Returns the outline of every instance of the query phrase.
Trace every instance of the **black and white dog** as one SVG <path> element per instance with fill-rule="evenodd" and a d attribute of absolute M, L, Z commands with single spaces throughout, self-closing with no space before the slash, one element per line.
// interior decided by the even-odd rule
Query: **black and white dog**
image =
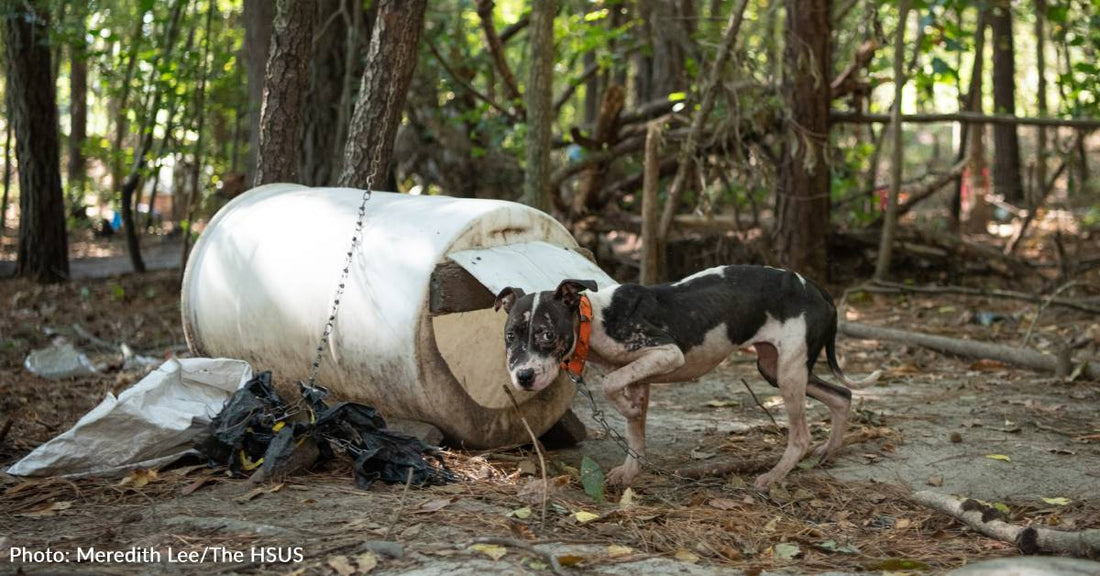
<path fill-rule="evenodd" d="M 527 294 L 516 288 L 504 288 L 497 297 L 495 309 L 504 308 L 508 314 L 505 330 L 508 368 L 515 388 L 535 392 L 551 384 L 578 347 L 590 347 L 592 361 L 613 368 L 603 383 L 603 392 L 627 420 L 626 443 L 641 456 L 645 454 L 645 423 L 650 383 L 690 381 L 710 371 L 738 347 L 753 346 L 758 355 L 757 368 L 767 381 L 780 390 L 789 418 L 788 445 L 778 464 L 754 482 L 760 490 L 781 479 L 806 455 L 811 441 L 804 409 L 806 394 L 824 403 L 831 412 L 831 435 L 815 453 L 825 461 L 842 447 L 851 401 L 850 389 L 825 382 L 811 371 L 823 348 L 832 373 L 848 386 L 862 386 L 876 381 L 878 372 L 856 382 L 846 379 L 834 356 L 838 314 L 831 296 L 823 288 L 794 272 L 761 266 L 724 266 L 702 271 L 678 282 L 647 287 L 635 284 L 616 285 L 598 292 L 595 282 L 584 280 L 563 280 L 556 290 Z M 624 464 L 609 471 L 608 481 L 627 486 L 641 470 L 641 463 L 629 454 Z M 591 328 L 583 327 L 588 306 L 590 301 Z M 590 330 L 590 342 L 583 341 Z"/>

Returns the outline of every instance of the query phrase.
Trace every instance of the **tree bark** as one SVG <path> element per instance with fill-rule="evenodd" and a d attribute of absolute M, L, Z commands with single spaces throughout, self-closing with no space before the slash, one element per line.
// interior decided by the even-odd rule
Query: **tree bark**
<path fill-rule="evenodd" d="M 358 6 L 354 1 L 349 9 L 347 0 L 319 0 L 315 20 L 321 28 L 314 35 L 313 48 L 308 69 L 308 91 L 304 99 L 302 144 L 299 161 L 299 180 L 304 184 L 312 186 L 324 186 L 334 184 L 338 172 L 339 156 L 332 153 L 337 149 L 336 140 L 339 135 L 340 108 L 345 72 L 357 60 L 349 49 L 348 35 L 355 33 L 349 29 Z"/>
<path fill-rule="evenodd" d="M 535 3 L 532 12 L 530 38 L 530 68 L 524 96 L 528 122 L 528 136 L 526 146 L 526 165 L 523 202 L 542 211 L 549 211 L 551 190 L 550 160 L 553 114 L 553 76 L 554 50 L 553 27 L 559 0 L 546 0 Z"/>
<path fill-rule="evenodd" d="M 830 176 L 825 157 L 829 129 L 831 9 L 830 0 L 787 0 L 787 19 L 784 78 L 784 94 L 790 114 L 778 173 L 776 249 L 784 265 L 820 280 L 826 280 L 828 271 L 827 236 L 829 232 L 830 190 Z"/>
<path fill-rule="evenodd" d="M 991 12 L 991 21 L 993 49 L 993 75 L 994 113 L 1015 115 L 1015 66 L 1011 7 L 1009 1 L 1005 0 L 994 5 Z M 1017 203 L 1023 200 L 1023 193 L 1021 176 L 1019 142 L 1016 127 L 1009 125 L 994 125 L 994 191 L 1007 201 Z"/>
<path fill-rule="evenodd" d="M 660 279 L 660 267 L 662 246 L 658 234 L 658 195 L 660 179 L 660 152 L 661 126 L 655 122 L 648 125 L 645 145 L 644 168 L 644 182 L 642 200 L 642 226 L 641 230 L 642 244 L 642 253 L 639 282 L 644 285 L 656 284 Z"/>
<path fill-rule="evenodd" d="M 909 0 L 899 0 L 899 17 L 894 46 L 894 104 L 892 111 L 891 135 L 892 141 L 891 178 L 887 209 L 883 223 L 881 238 L 874 276 L 876 280 L 885 279 L 890 270 L 894 234 L 898 216 L 898 202 L 903 170 L 903 156 L 902 152 L 903 129 L 901 121 L 902 96 L 906 78 L 904 67 L 904 40 L 908 17 Z"/>
<path fill-rule="evenodd" d="M 17 142 L 17 157 L 19 164 L 20 206 L 20 224 L 16 274 L 43 283 L 65 281 L 69 274 L 63 193 L 61 188 L 59 126 L 49 44 L 49 15 L 42 0 L 28 0 L 8 6 L 15 12 L 4 17 L 4 40 L 7 69 L 7 90 L 10 94 L 11 120 Z"/>
<path fill-rule="evenodd" d="M 249 143 L 246 165 L 246 182 L 250 183 L 254 181 L 259 150 L 260 120 L 263 102 L 265 74 L 268 57 L 275 13 L 275 3 L 270 0 L 244 0 L 244 13 L 245 35 L 244 46 L 249 105 L 248 109 L 249 119 L 248 123 Z"/>
<path fill-rule="evenodd" d="M 253 186 L 276 182 L 298 182 L 298 161 L 301 144 L 301 132 L 305 95 L 308 85 L 308 65 L 312 43 L 316 0 L 278 0 L 269 55 L 265 73 L 263 102 L 259 127 L 259 149 Z"/>
<path fill-rule="evenodd" d="M 1036 48 L 1036 71 L 1038 76 L 1037 113 L 1039 117 L 1044 117 L 1048 114 L 1045 48 L 1045 22 L 1046 0 L 1035 0 L 1036 19 L 1035 24 Z M 1029 203 L 1030 208 L 1029 213 L 1034 212 L 1034 207 L 1041 202 L 1041 197 L 1046 194 L 1047 171 L 1047 135 L 1045 127 L 1039 127 L 1037 133 L 1036 170 L 1036 177 L 1037 189 L 1031 191 Z"/>
<path fill-rule="evenodd" d="M 81 3 L 74 3 L 74 17 L 76 25 L 76 37 L 70 47 L 70 119 L 68 181 L 70 206 L 74 210 L 79 210 L 82 206 L 86 173 L 86 164 L 83 148 L 87 135 L 87 107 L 88 77 L 87 54 L 85 43 L 85 14 Z M 84 214 L 80 209 L 79 214 Z"/>
<path fill-rule="evenodd" d="M 397 130 L 401 122 L 405 99 L 417 62 L 417 46 L 425 21 L 426 0 L 380 0 L 372 30 L 366 65 L 361 80 L 358 99 L 351 119 L 341 172 L 338 185 L 362 189 L 378 186 L 380 178 L 387 177 Z"/>
<path fill-rule="evenodd" d="M 6 217 L 9 199 L 10 183 L 12 171 L 11 166 L 11 149 L 13 128 L 10 101 L 10 89 L 6 91 L 4 104 L 5 108 L 5 133 L 4 156 L 3 188 L 2 197 L 0 200 L 0 233 L 1 235 L 6 227 Z"/>
<path fill-rule="evenodd" d="M 987 12 L 979 9 L 975 34 L 974 57 L 969 85 L 962 108 L 960 112 L 975 113 L 981 114 L 982 109 L 981 100 L 982 96 L 984 52 L 985 48 L 985 31 L 987 24 Z M 981 139 L 983 127 L 964 123 L 961 127 L 961 136 L 956 158 L 958 162 L 968 157 L 973 146 L 969 143 L 969 139 Z M 952 203 L 952 212 L 953 226 L 957 234 L 961 226 L 962 216 L 962 200 L 964 184 L 964 175 L 960 174 L 956 179 L 955 192 Z"/>

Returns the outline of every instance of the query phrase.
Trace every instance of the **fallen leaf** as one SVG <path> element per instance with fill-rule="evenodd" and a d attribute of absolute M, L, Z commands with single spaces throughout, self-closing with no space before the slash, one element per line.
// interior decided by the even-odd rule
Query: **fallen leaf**
<path fill-rule="evenodd" d="M 908 528 L 911 524 L 911 520 L 904 518 L 898 518 L 895 522 L 895 529 L 903 529 Z"/>
<path fill-rule="evenodd" d="M 582 485 L 586 494 L 590 497 L 597 503 L 603 503 L 605 496 L 605 477 L 603 471 L 596 462 L 586 455 L 582 460 L 580 472 L 580 476 Z"/>
<path fill-rule="evenodd" d="M 532 509 L 527 506 L 510 511 L 505 515 L 508 517 L 513 517 L 521 519 L 525 519 L 529 518 L 532 514 Z"/>
<path fill-rule="evenodd" d="M 773 532 L 776 530 L 779 520 L 778 516 L 770 520 L 765 524 L 764 529 L 765 532 Z"/>
<path fill-rule="evenodd" d="M 119 483 L 119 486 L 129 486 L 135 489 L 140 489 L 151 482 L 156 480 L 158 476 L 158 471 L 150 469 L 134 469 Z"/>
<path fill-rule="evenodd" d="M 239 502 L 245 502 L 250 501 L 254 499 L 267 492 L 267 488 L 262 486 L 255 488 L 244 495 L 235 499 Z"/>
<path fill-rule="evenodd" d="M 357 574 L 363 574 L 368 573 L 374 569 L 378 564 L 378 558 L 373 552 L 366 552 L 361 554 L 354 559 L 358 569 Z"/>
<path fill-rule="evenodd" d="M 522 540 L 533 540 L 538 539 L 529 526 L 525 523 L 514 520 L 509 520 L 509 528 L 514 536 Z"/>
<path fill-rule="evenodd" d="M 714 453 L 702 451 L 703 450 L 693 449 L 690 454 L 692 459 L 699 460 L 703 460 L 713 458 L 716 454 Z"/>
<path fill-rule="evenodd" d="M 356 569 L 347 556 L 341 556 L 343 555 L 330 558 L 326 563 L 330 567 L 340 576 L 350 576 L 356 573 Z"/>
<path fill-rule="evenodd" d="M 401 538 L 406 540 L 416 538 L 414 537 L 418 536 L 422 529 L 422 524 L 416 524 L 403 530 L 400 534 Z"/>
<path fill-rule="evenodd" d="M 986 458 L 1000 461 L 1011 462 L 1011 458 L 1009 456 L 1001 454 L 990 454 L 985 456 Z"/>
<path fill-rule="evenodd" d="M 56 512 L 66 510 L 72 507 L 72 501 L 56 501 L 27 512 L 16 515 L 20 516 L 32 518 L 53 516 Z"/>
<path fill-rule="evenodd" d="M 1064 497 L 1059 497 L 1047 498 L 1045 497 L 1041 499 L 1046 503 L 1059 506 L 1063 506 L 1068 505 L 1071 501 Z"/>
<path fill-rule="evenodd" d="M 927 483 L 932 486 L 939 487 L 943 485 L 943 477 L 940 475 L 933 475 L 928 478 Z"/>
<path fill-rule="evenodd" d="M 502 546 L 491 544 L 474 544 L 469 547 L 470 550 L 483 554 L 495 561 L 506 555 L 507 549 Z"/>
<path fill-rule="evenodd" d="M 627 546 L 617 545 L 609 545 L 607 549 L 607 555 L 612 558 L 616 558 L 630 555 L 634 553 L 634 549 Z"/>
<path fill-rule="evenodd" d="M 622 494 L 619 501 L 619 510 L 628 510 L 634 507 L 634 502 L 635 492 L 629 487 L 627 487 Z"/>
<path fill-rule="evenodd" d="M 575 566 L 585 561 L 587 559 L 583 556 L 569 554 L 571 555 L 563 555 L 557 557 L 558 563 L 562 566 L 570 567 L 571 566 Z"/>
<path fill-rule="evenodd" d="M 691 564 L 695 564 L 700 560 L 699 556 L 690 551 L 686 549 L 681 548 L 674 554 L 674 558 L 679 561 Z"/>
<path fill-rule="evenodd" d="M 969 367 L 971 370 L 988 371 L 997 371 L 1006 368 L 1006 364 L 997 360 L 985 359 L 981 359 L 970 364 Z"/>
<path fill-rule="evenodd" d="M 776 558 L 784 560 L 792 560 L 801 553 L 800 547 L 794 543 L 778 543 L 773 548 L 773 553 Z"/>
<path fill-rule="evenodd" d="M 740 402 L 735 400 L 711 400 L 705 403 L 706 406 L 714 408 L 733 407 L 740 406 Z"/>
<path fill-rule="evenodd" d="M 822 550 L 830 552 L 849 554 L 857 554 L 861 551 L 856 547 L 849 544 L 844 545 L 840 545 L 834 540 L 828 540 L 820 543 L 814 544 L 814 546 Z"/>
<path fill-rule="evenodd" d="M 721 510 L 730 510 L 738 507 L 739 503 L 733 500 L 725 498 L 718 498 L 712 499 L 708 502 L 708 506 Z"/>
<path fill-rule="evenodd" d="M 601 517 L 597 514 L 583 510 L 581 511 L 574 512 L 573 517 L 580 523 L 586 523 L 600 518 Z"/>
<path fill-rule="evenodd" d="M 438 499 L 430 501 L 420 506 L 418 512 L 426 513 L 435 512 L 440 510 L 452 503 L 452 499 L 449 498 L 445 499 Z"/>

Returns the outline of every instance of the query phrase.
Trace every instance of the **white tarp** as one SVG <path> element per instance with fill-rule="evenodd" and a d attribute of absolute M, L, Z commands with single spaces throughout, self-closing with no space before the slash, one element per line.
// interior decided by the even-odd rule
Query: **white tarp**
<path fill-rule="evenodd" d="M 206 431 L 208 424 L 234 392 L 252 378 L 252 370 L 248 362 L 232 359 L 193 358 L 168 361 L 117 397 L 110 393 L 101 403 L 78 421 L 72 428 L 41 446 L 6 470 L 9 474 L 21 476 L 76 475 L 113 475 L 137 468 L 151 468 L 173 461 L 190 451 L 195 440 Z"/>
<path fill-rule="evenodd" d="M 563 279 L 593 280 L 600 288 L 615 284 L 614 280 L 593 263 L 572 249 L 539 241 L 533 241 L 449 253 L 448 257 L 471 274 L 494 295 L 507 286 L 522 288 L 527 293 L 549 290 L 554 290 Z"/>

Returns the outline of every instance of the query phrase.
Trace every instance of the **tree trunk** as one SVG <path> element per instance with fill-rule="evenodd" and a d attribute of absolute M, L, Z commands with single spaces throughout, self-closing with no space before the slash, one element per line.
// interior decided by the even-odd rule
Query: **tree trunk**
<path fill-rule="evenodd" d="M 248 125 L 249 143 L 246 164 L 246 182 L 251 184 L 254 180 L 259 150 L 260 122 L 263 101 L 265 74 L 275 13 L 275 3 L 271 0 L 244 0 L 244 13 L 245 35 L 244 46 L 248 95 Z"/>
<path fill-rule="evenodd" d="M 270 50 L 265 74 L 263 103 L 259 127 L 259 149 L 253 186 L 276 182 L 298 182 L 298 161 L 301 144 L 301 132 L 305 93 L 308 86 L 308 67 L 313 35 L 316 0 L 278 0 Z"/>
<path fill-rule="evenodd" d="M 351 17 L 346 0 L 319 0 L 315 20 L 322 28 L 315 36 L 308 72 L 308 92 L 304 99 L 302 147 L 300 153 L 299 179 L 301 183 L 312 186 L 326 186 L 335 182 L 338 158 L 331 153 L 336 149 L 335 142 L 344 74 L 349 62 L 348 44 L 347 39 Z M 353 4 L 351 12 L 358 7 Z"/>
<path fill-rule="evenodd" d="M 41 0 L 28 0 L 8 6 L 15 12 L 4 17 L 4 41 L 7 59 L 7 89 L 10 93 L 10 117 L 17 141 L 17 157 L 19 164 L 20 206 L 20 225 L 16 274 L 43 283 L 67 280 L 69 272 L 63 196 L 60 173 L 59 126 L 49 44 L 49 15 Z"/>
<path fill-rule="evenodd" d="M 70 119 L 68 181 L 70 207 L 76 214 L 83 216 L 83 201 L 86 172 L 83 148 L 87 134 L 87 108 L 88 77 L 87 52 L 84 40 L 85 16 L 80 3 L 74 3 L 76 36 L 70 47 Z"/>
<path fill-rule="evenodd" d="M 965 112 L 982 113 L 982 95 L 985 41 L 988 16 L 985 10 L 979 9 L 975 34 L 974 57 L 969 85 L 961 111 Z M 969 141 L 978 138 L 977 148 L 980 152 L 983 125 L 972 125 L 968 123 L 962 123 L 961 129 L 959 149 L 956 156 L 956 161 L 960 161 L 967 157 L 975 147 Z M 965 175 L 960 175 L 956 180 L 956 185 L 952 205 L 952 218 L 955 231 L 959 231 L 963 217 L 962 208 L 962 201 Z M 971 182 L 974 182 L 974 172 L 975 166 L 971 166 Z M 972 195 L 975 188 L 971 185 L 970 189 Z"/>
<path fill-rule="evenodd" d="M 904 67 L 904 39 L 908 16 L 909 0 L 899 0 L 899 16 L 894 47 L 894 105 L 892 109 L 893 121 L 891 125 L 892 146 L 891 177 L 887 209 L 883 223 L 881 239 L 874 275 L 875 280 L 883 280 L 888 276 L 890 269 L 894 234 L 897 224 L 898 204 L 903 168 L 903 155 L 902 145 L 903 127 L 901 121 L 901 114 L 903 90 L 906 81 Z"/>
<path fill-rule="evenodd" d="M 831 0 L 787 0 L 787 23 L 783 90 L 790 114 L 778 172 L 776 250 L 783 264 L 821 281 L 827 280 L 827 236 L 829 232 L 830 178 L 824 155 L 829 131 L 830 74 Z"/>
<path fill-rule="evenodd" d="M 6 228 L 6 216 L 8 207 L 10 187 L 10 183 L 12 171 L 11 166 L 11 155 L 12 133 L 13 131 L 10 101 L 10 90 L 6 90 L 5 99 L 5 133 L 4 156 L 3 188 L 2 197 L 0 200 L 0 236 Z"/>
<path fill-rule="evenodd" d="M 144 37 L 142 29 L 144 12 L 136 20 L 135 27 L 129 42 L 130 49 L 127 58 L 121 91 L 114 103 L 115 120 L 114 124 L 115 132 L 113 145 L 114 157 L 112 164 L 112 178 L 111 185 L 115 188 L 121 187 L 123 176 L 123 144 L 128 128 L 127 108 L 131 91 L 131 87 Z"/>
<path fill-rule="evenodd" d="M 1009 1 L 1001 1 L 991 9 L 991 21 L 993 49 L 993 72 L 994 112 L 1000 114 L 1015 114 L 1015 68 L 1011 9 Z M 1023 200 L 1019 144 L 1016 125 L 994 125 L 994 191 L 1007 201 L 1017 203 Z"/>
<path fill-rule="evenodd" d="M 194 104 L 194 110 L 197 121 L 195 129 L 196 139 L 193 155 L 194 159 L 190 175 L 191 185 L 186 204 L 187 208 L 186 216 L 188 224 L 182 243 L 180 270 L 181 278 L 186 266 L 191 245 L 192 229 L 197 201 L 201 199 L 201 189 L 199 185 L 201 171 L 204 134 L 205 116 L 204 104 L 206 92 L 206 85 L 209 69 L 208 62 L 209 58 L 211 25 L 215 10 L 216 0 L 208 0 L 208 4 L 204 31 L 202 57 L 200 65 L 201 69 Z"/>
<path fill-rule="evenodd" d="M 363 189 L 376 186 L 379 178 L 387 178 L 395 137 L 400 124 L 406 96 L 417 62 L 417 46 L 425 21 L 426 0 L 382 0 L 378 3 L 377 14 L 373 24 L 366 66 L 361 79 L 359 94 L 349 128 L 339 185 Z"/>
<path fill-rule="evenodd" d="M 1036 19 L 1035 24 L 1036 46 L 1036 71 L 1038 76 L 1037 115 L 1044 118 L 1048 114 L 1045 48 L 1045 22 L 1046 0 L 1035 0 Z M 1036 186 L 1031 192 L 1028 204 L 1030 208 L 1034 208 L 1040 201 L 1040 197 L 1044 194 L 1047 180 L 1047 133 L 1045 127 L 1037 127 L 1036 178 Z"/>
<path fill-rule="evenodd" d="M 523 202 L 545 212 L 550 210 L 550 159 L 553 116 L 553 80 L 554 48 L 553 29 L 558 0 L 545 0 L 535 3 L 532 12 L 530 38 L 530 68 L 524 96 L 528 122 L 528 136 L 526 146 L 526 163 Z"/>
<path fill-rule="evenodd" d="M 688 82 L 684 64 L 691 55 L 687 51 L 689 35 L 686 25 L 687 20 L 681 12 L 682 7 L 680 3 L 667 0 L 638 0 L 649 19 L 652 43 L 652 75 L 651 98 L 662 98 L 671 93 L 687 90 Z"/>

